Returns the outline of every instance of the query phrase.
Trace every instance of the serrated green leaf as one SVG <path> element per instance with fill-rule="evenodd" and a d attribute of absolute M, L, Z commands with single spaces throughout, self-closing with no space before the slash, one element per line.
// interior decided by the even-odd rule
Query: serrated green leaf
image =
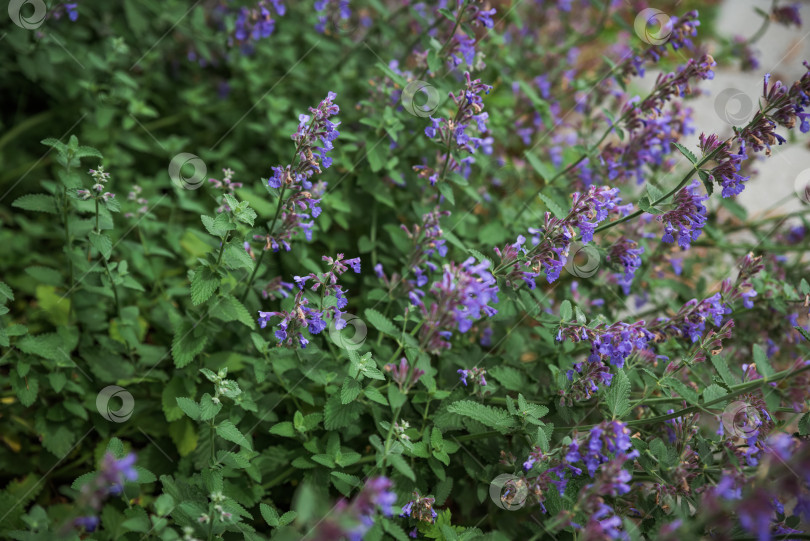
<path fill-rule="evenodd" d="M 106 261 L 110 258 L 112 247 L 112 241 L 108 236 L 102 233 L 98 233 L 93 231 L 89 235 L 90 244 L 100 253 Z"/>
<path fill-rule="evenodd" d="M 192 302 L 195 306 L 200 304 L 209 299 L 220 285 L 220 277 L 207 268 L 198 268 L 191 281 L 191 298 Z"/>
<path fill-rule="evenodd" d="M 251 315 L 241 302 L 231 295 L 223 295 L 217 301 L 211 312 L 212 317 L 226 322 L 237 321 L 251 329 L 255 329 L 255 321 Z"/>
<path fill-rule="evenodd" d="M 505 433 L 516 426 L 515 420 L 506 410 L 481 404 L 468 400 L 461 400 L 453 403 L 447 408 L 449 412 L 464 416 L 472 419 L 483 424 L 488 427 L 493 428 L 503 433 Z"/>
<path fill-rule="evenodd" d="M 557 204 L 554 200 L 542 193 L 538 194 L 538 196 L 545 204 L 554 216 L 559 219 L 563 219 L 567 216 L 568 212 L 564 208 Z"/>
<path fill-rule="evenodd" d="M 756 344 L 753 347 L 753 355 L 757 370 L 763 377 L 767 378 L 774 374 L 775 372 L 765 352 L 760 345 Z"/>
<path fill-rule="evenodd" d="M 376 310 L 369 308 L 364 311 L 366 320 L 379 331 L 387 335 L 394 337 L 398 337 L 400 333 L 394 324 L 386 317 L 381 313 Z"/>
<path fill-rule="evenodd" d="M 328 430 L 334 430 L 348 426 L 358 419 L 365 409 L 360 403 L 355 401 L 345 405 L 341 403 L 339 395 L 335 394 L 328 399 L 324 407 L 324 427 Z"/>
<path fill-rule="evenodd" d="M 672 142 L 672 145 L 676 147 L 692 164 L 696 164 L 698 161 L 697 157 L 688 149 L 682 145 L 676 142 Z"/>
<path fill-rule="evenodd" d="M 176 365 L 179 369 L 189 364 L 205 347 L 207 342 L 207 337 L 205 334 L 197 333 L 189 322 L 184 322 L 176 327 L 172 343 L 172 355 Z"/>
<path fill-rule="evenodd" d="M 187 416 L 196 421 L 200 421 L 201 411 L 199 405 L 193 400 L 186 397 L 177 397 L 176 400 L 177 403 L 180 408 Z"/>
<path fill-rule="evenodd" d="M 216 433 L 224 439 L 242 446 L 252 451 L 252 444 L 232 422 L 227 420 L 219 424 L 216 428 Z"/>
<path fill-rule="evenodd" d="M 358 381 L 347 376 L 344 380 L 340 395 L 342 404 L 347 404 L 355 400 L 360 394 L 362 390 Z"/>
<path fill-rule="evenodd" d="M 629 410 L 630 404 L 629 395 L 630 397 L 630 383 L 628 378 L 623 369 L 618 368 L 617 373 L 613 378 L 606 394 L 606 402 L 609 410 L 615 419 L 619 419 Z"/>
<path fill-rule="evenodd" d="M 45 194 L 27 194 L 16 199 L 12 204 L 13 207 L 19 208 L 25 210 L 37 212 L 43 212 L 53 214 L 57 214 L 57 210 L 56 201 L 53 196 Z"/>

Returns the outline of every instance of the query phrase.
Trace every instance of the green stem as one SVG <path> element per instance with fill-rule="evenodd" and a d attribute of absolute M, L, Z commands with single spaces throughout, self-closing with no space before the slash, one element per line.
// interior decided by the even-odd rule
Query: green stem
<path fill-rule="evenodd" d="M 245 290 L 241 298 L 241 301 L 243 304 L 250 291 L 252 285 L 260 266 L 265 254 L 267 250 L 262 249 L 262 250 L 257 260 L 256 260 L 254 269 L 250 277 Z"/>
<path fill-rule="evenodd" d="M 224 250 L 228 241 L 230 235 L 230 231 L 227 231 L 225 236 L 223 240 L 222 241 L 218 256 L 216 263 L 216 264 L 217 269 L 220 265 L 224 252 Z"/>

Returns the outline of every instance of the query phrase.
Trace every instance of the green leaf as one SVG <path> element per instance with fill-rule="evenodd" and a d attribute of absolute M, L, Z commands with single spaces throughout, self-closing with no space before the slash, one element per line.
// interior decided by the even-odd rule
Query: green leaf
<path fill-rule="evenodd" d="M 385 406 L 389 406 L 389 403 L 385 396 L 376 388 L 372 386 L 368 386 L 364 391 L 365 396 L 370 400 Z"/>
<path fill-rule="evenodd" d="M 273 434 L 285 437 L 294 438 L 295 436 L 295 431 L 294 427 L 292 423 L 288 421 L 283 421 L 285 422 L 278 423 L 272 426 L 269 431 L 272 435 Z"/>
<path fill-rule="evenodd" d="M 666 377 L 661 380 L 661 384 L 668 387 L 673 391 L 683 398 L 689 403 L 693 405 L 698 404 L 698 393 L 679 380 L 671 377 Z"/>
<path fill-rule="evenodd" d="M 216 433 L 224 439 L 242 446 L 252 451 L 252 446 L 250 442 L 232 422 L 227 420 L 219 424 L 216 428 Z"/>
<path fill-rule="evenodd" d="M 10 376 L 12 388 L 16 394 L 21 404 L 26 408 L 30 406 L 35 402 L 39 389 L 39 383 L 36 377 L 30 377 L 24 378 L 13 371 Z"/>
<path fill-rule="evenodd" d="M 222 402 L 214 402 L 214 401 L 210 394 L 207 393 L 202 396 L 199 406 L 200 412 L 200 421 L 209 421 L 215 418 L 222 408 Z"/>
<path fill-rule="evenodd" d="M 367 308 L 364 312 L 367 321 L 373 325 L 376 329 L 385 334 L 396 338 L 400 335 L 400 331 L 396 327 L 389 319 L 379 312 L 371 308 Z"/>
<path fill-rule="evenodd" d="M 189 417 L 195 421 L 199 421 L 201 417 L 201 411 L 199 405 L 193 400 L 186 397 L 177 397 L 176 401 L 181 410 Z"/>
<path fill-rule="evenodd" d="M 483 424 L 488 427 L 493 428 L 503 433 L 506 433 L 517 425 L 514 419 L 507 410 L 484 405 L 468 400 L 461 400 L 453 403 L 448 408 L 449 412 L 464 416 L 472 419 Z"/>
<path fill-rule="evenodd" d="M 405 459 L 402 455 L 394 454 L 389 454 L 387 457 L 387 461 L 400 473 L 411 480 L 415 482 L 416 477 L 414 472 Z"/>
<path fill-rule="evenodd" d="M 14 301 L 14 296 L 13 292 L 10 287 L 6 284 L 0 281 L 0 303 L 4 304 L 9 301 Z"/>
<path fill-rule="evenodd" d="M 183 322 L 176 328 L 172 343 L 172 354 L 175 364 L 178 368 L 182 368 L 188 364 L 205 348 L 207 340 L 207 334 L 199 333 L 193 328 L 191 322 Z"/>
<path fill-rule="evenodd" d="M 692 164 L 696 164 L 698 162 L 698 158 L 688 149 L 682 145 L 676 142 L 672 142 L 672 145 L 676 147 Z"/>
<path fill-rule="evenodd" d="M 531 166 L 540 176 L 543 180 L 548 181 L 555 176 L 555 171 L 553 167 L 545 163 L 531 152 L 527 151 L 523 154 Z"/>
<path fill-rule="evenodd" d="M 571 302 L 567 299 L 562 302 L 560 309 L 560 315 L 561 321 L 569 321 L 573 315 L 572 306 Z"/>
<path fill-rule="evenodd" d="M 335 394 L 328 399 L 324 407 L 324 427 L 328 430 L 333 430 L 346 427 L 351 425 L 358 419 L 365 409 L 359 402 L 352 402 L 348 404 L 342 404 L 339 396 Z"/>
<path fill-rule="evenodd" d="M 449 183 L 445 182 L 440 182 L 437 186 L 440 193 L 447 199 L 451 206 L 455 206 L 455 200 L 454 196 L 453 187 Z"/>
<path fill-rule="evenodd" d="M 279 516 L 276 510 L 264 503 L 260 503 L 260 512 L 262 516 L 269 526 L 274 527 L 279 527 Z"/>
<path fill-rule="evenodd" d="M 524 373 L 519 370 L 512 367 L 501 365 L 497 365 L 492 368 L 487 370 L 488 374 L 492 376 L 502 385 L 507 389 L 515 391 L 521 390 L 526 383 Z"/>
<path fill-rule="evenodd" d="M 713 193 L 714 186 L 712 181 L 713 179 L 712 175 L 708 172 L 702 169 L 697 172 L 706 190 L 708 195 L 711 196 Z"/>
<path fill-rule="evenodd" d="M 225 295 L 220 297 L 211 310 L 212 317 L 227 322 L 234 321 L 238 321 L 251 329 L 255 329 L 255 321 L 251 315 L 241 302 L 231 295 Z"/>
<path fill-rule="evenodd" d="M 798 332 L 803 336 L 805 340 L 810 341 L 810 333 L 809 333 L 802 327 L 798 326 L 794 326 L 794 329 Z"/>
<path fill-rule="evenodd" d="M 64 279 L 62 273 L 55 269 L 41 266 L 32 266 L 25 269 L 26 274 L 34 278 L 38 283 L 54 286 L 60 286 L 64 283 Z"/>
<path fill-rule="evenodd" d="M 192 302 L 195 306 L 200 304 L 209 299 L 220 285 L 220 280 L 219 276 L 213 273 L 210 269 L 204 267 L 197 269 L 191 281 L 191 298 Z"/>
<path fill-rule="evenodd" d="M 359 382 L 355 379 L 351 378 L 347 376 L 344 380 L 340 395 L 342 404 L 347 404 L 355 400 L 361 394 L 361 388 Z"/>
<path fill-rule="evenodd" d="M 623 369 L 617 367 L 617 374 L 613 379 L 609 388 L 606 394 L 606 402 L 610 411 L 614 418 L 619 419 L 630 409 L 630 383 L 628 378 Z"/>
<path fill-rule="evenodd" d="M 90 244 L 100 253 L 105 260 L 109 260 L 112 249 L 112 241 L 107 235 L 93 231 L 89 235 Z"/>
<path fill-rule="evenodd" d="M 719 355 L 715 355 L 711 357 L 711 361 L 715 369 L 720 376 L 723 382 L 728 386 L 734 385 L 738 383 L 732 374 L 724 358 Z"/>
<path fill-rule="evenodd" d="M 753 347 L 753 355 L 757 370 L 763 377 L 768 378 L 774 374 L 775 372 L 765 352 L 760 345 L 756 344 Z"/>
<path fill-rule="evenodd" d="M 798 428 L 799 434 L 805 436 L 810 434 L 810 413 L 805 413 L 800 420 L 798 424 Z"/>
<path fill-rule="evenodd" d="M 240 269 L 246 269 L 251 272 L 254 270 L 255 263 L 248 252 L 246 252 L 242 244 L 230 242 L 225 247 L 222 260 L 222 265 L 226 268 L 233 270 Z"/>
<path fill-rule="evenodd" d="M 39 212 L 43 212 L 53 214 L 57 214 L 56 200 L 53 196 L 45 194 L 27 194 L 16 199 L 12 204 L 13 207 L 19 208 L 30 211 Z"/>
<path fill-rule="evenodd" d="M 544 202 L 547 207 L 556 218 L 563 219 L 569 214 L 564 208 L 557 204 L 554 200 L 542 193 L 538 194 L 540 199 Z"/>

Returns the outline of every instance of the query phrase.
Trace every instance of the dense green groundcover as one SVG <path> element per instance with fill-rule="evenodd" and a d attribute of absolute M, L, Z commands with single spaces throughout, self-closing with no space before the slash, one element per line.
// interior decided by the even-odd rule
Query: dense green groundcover
<path fill-rule="evenodd" d="M 801 539 L 810 520 L 808 214 L 810 169 L 795 180 L 796 213 L 751 216 L 734 198 L 757 178 L 755 162 L 807 141 L 810 75 L 778 84 L 778 68 L 759 89 L 712 87 L 715 69 L 742 69 L 765 76 L 754 45 L 770 32 L 802 27 L 797 6 L 768 0 L 749 16 L 763 22 L 758 33 L 729 40 L 713 34 L 714 2 L 603 0 L 445 0 L 79 1 L 11 0 L 0 24 L 0 152 L 4 166 L 0 174 L 0 537 L 15 539 L 367 539 Z M 695 120 L 688 101 L 710 88 L 717 118 Z"/>

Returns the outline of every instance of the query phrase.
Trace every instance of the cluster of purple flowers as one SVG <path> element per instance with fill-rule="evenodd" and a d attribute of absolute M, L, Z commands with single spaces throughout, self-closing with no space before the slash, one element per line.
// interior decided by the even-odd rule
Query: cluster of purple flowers
<path fill-rule="evenodd" d="M 74 2 L 75 3 L 60 3 L 50 9 L 47 15 L 50 18 L 57 20 L 61 19 L 66 14 L 70 21 L 75 22 L 78 18 L 78 3 Z"/>
<path fill-rule="evenodd" d="M 109 496 L 122 494 L 123 484 L 127 481 L 134 481 L 138 479 L 138 473 L 134 466 L 136 459 L 136 455 L 131 453 L 120 459 L 116 459 L 112 453 L 107 452 L 102 461 L 100 469 L 96 477 L 81 487 L 79 500 L 81 504 L 91 508 L 96 512 L 100 511 L 104 502 Z M 94 531 L 100 522 L 96 514 L 78 517 L 74 522 L 75 526 L 83 528 L 89 532 Z"/>
<path fill-rule="evenodd" d="M 223 179 L 221 180 L 212 178 L 208 180 L 214 188 L 223 192 L 221 204 L 215 211 L 219 213 L 226 212 L 230 212 L 232 209 L 226 204 L 225 195 L 234 195 L 236 189 L 242 187 L 242 183 L 233 181 L 232 178 L 235 172 L 229 168 L 223 168 Z"/>
<path fill-rule="evenodd" d="M 399 517 L 410 517 L 420 521 L 433 523 L 437 516 L 437 512 L 432 508 L 435 503 L 434 497 L 422 496 L 415 490 L 412 495 L 413 499 L 404 505 Z"/>
<path fill-rule="evenodd" d="M 342 498 L 334 507 L 327 518 L 318 523 L 316 534 L 314 538 L 323 541 L 339 541 L 345 539 L 352 541 L 361 541 L 367 532 L 374 524 L 374 518 L 378 509 L 384 516 L 393 517 L 393 506 L 396 502 L 397 496 L 392 490 L 393 484 L 391 480 L 383 476 L 379 476 L 367 480 L 360 493 L 351 501 Z"/>
<path fill-rule="evenodd" d="M 641 267 L 642 261 L 641 256 L 644 252 L 644 248 L 639 246 L 635 241 L 622 237 L 608 249 L 607 261 L 614 261 L 622 265 L 623 269 L 622 273 L 616 275 L 618 283 L 622 288 L 625 295 L 628 295 L 637 269 Z"/>
<path fill-rule="evenodd" d="M 233 33 L 229 40 L 229 46 L 239 45 L 244 53 L 249 54 L 252 50 L 252 43 L 270 37 L 275 30 L 275 22 L 270 7 L 270 3 L 278 16 L 284 16 L 286 9 L 281 0 L 260 0 L 252 7 L 241 7 L 238 12 Z"/>
<path fill-rule="evenodd" d="M 266 284 L 262 290 L 261 293 L 263 299 L 273 298 L 278 299 L 288 298 L 294 287 L 294 284 L 285 282 L 279 277 L 275 277 Z"/>
<path fill-rule="evenodd" d="M 591 344 L 591 352 L 587 362 L 594 363 L 599 363 L 604 359 L 614 366 L 623 367 L 626 360 L 633 352 L 645 349 L 649 343 L 656 338 L 645 326 L 645 322 L 641 320 L 633 323 L 617 322 L 610 325 L 600 324 L 594 327 L 588 327 L 576 324 L 572 325 L 564 324 L 556 336 L 558 341 L 568 338 L 575 342 L 587 339 Z"/>
<path fill-rule="evenodd" d="M 391 375 L 392 379 L 403 393 L 407 393 L 418 381 L 425 372 L 425 371 L 414 367 L 412 371 L 409 363 L 406 357 L 402 357 L 398 365 L 393 363 L 386 364 L 383 369 Z"/>
<path fill-rule="evenodd" d="M 581 476 L 584 470 L 578 465 L 583 465 L 592 479 L 599 473 L 594 482 L 585 488 L 586 493 L 597 492 L 599 496 L 609 495 L 614 496 L 629 492 L 631 476 L 623 467 L 626 462 L 639 456 L 638 451 L 633 450 L 628 427 L 620 421 L 604 421 L 582 436 L 574 434 L 570 443 L 562 445 L 559 454 L 555 455 L 545 453 L 538 447 L 533 450 L 523 464 L 524 470 L 529 471 L 537 464 L 542 464 L 543 470 L 538 476 L 528 480 L 528 489 L 530 494 L 534 494 L 543 512 L 547 512 L 544 503 L 550 485 L 555 486 L 560 496 L 564 496 L 568 481 L 568 473 L 574 476 Z M 596 513 L 591 517 L 605 525 L 609 524 L 603 519 L 608 513 Z M 601 497 L 593 504 L 606 505 Z M 580 525 L 571 523 L 576 529 L 581 529 Z"/>
<path fill-rule="evenodd" d="M 529 232 L 532 236 L 532 247 L 525 248 L 526 238 L 520 234 L 516 242 L 494 250 L 501 260 L 497 271 L 505 271 L 506 282 L 513 287 L 522 279 L 531 289 L 535 287 L 534 278 L 539 275 L 541 269 L 545 269 L 547 279 L 550 284 L 558 279 L 568 257 L 571 243 L 575 236 L 575 228 L 579 229 L 583 244 L 592 241 L 595 228 L 612 213 L 626 213 L 632 205 L 620 206 L 619 188 L 611 188 L 604 186 L 591 186 L 586 193 L 575 192 L 572 197 L 573 205 L 566 217 L 559 219 L 546 212 L 544 227 L 538 229 L 530 228 Z"/>
<path fill-rule="evenodd" d="M 490 305 L 498 302 L 496 281 L 489 269 L 490 263 L 486 261 L 477 264 L 475 258 L 471 257 L 459 265 L 452 261 L 444 266 L 441 279 L 433 283 L 429 291 L 432 298 L 431 302 L 425 303 L 426 292 L 419 289 L 412 290 L 409 294 L 412 304 L 418 306 L 424 319 L 420 332 L 423 343 L 427 344 L 428 351 L 435 353 L 451 347 L 449 340 L 454 328 L 463 334 L 469 331 L 475 321 L 484 315 L 490 317 L 498 312 Z"/>
<path fill-rule="evenodd" d="M 128 193 L 127 200 L 135 202 L 139 206 L 135 212 L 128 212 L 123 215 L 127 218 L 131 218 L 144 215 L 149 211 L 148 200 L 142 196 L 142 189 L 138 184 L 134 184 L 131 191 Z"/>
<path fill-rule="evenodd" d="M 422 226 L 415 224 L 410 229 L 402 223 L 401 227 L 413 244 L 413 248 L 410 259 L 410 267 L 416 279 L 409 282 L 419 289 L 428 283 L 428 273 L 438 271 L 438 266 L 429 259 L 435 255 L 444 258 L 447 253 L 447 246 L 442 234 L 440 219 L 450 215 L 450 211 L 441 211 L 438 206 L 434 210 L 422 216 Z"/>
<path fill-rule="evenodd" d="M 662 240 L 667 243 L 673 243 L 677 240 L 680 247 L 685 250 L 691 246 L 691 242 L 699 237 L 706 222 L 706 216 L 707 210 L 703 203 L 709 196 L 701 194 L 701 183 L 696 178 L 690 185 L 683 188 L 676 194 L 673 201 L 675 208 L 657 217 L 658 221 L 665 223 L 664 233 Z"/>
<path fill-rule="evenodd" d="M 331 18 L 335 23 L 347 21 L 350 19 L 352 14 L 349 0 L 316 0 L 313 6 L 318 15 L 318 21 L 314 28 L 320 33 L 325 33 L 327 29 L 327 25 Z"/>
<path fill-rule="evenodd" d="M 633 109 L 631 118 L 652 111 L 661 113 L 665 104 L 675 96 L 681 97 L 695 93 L 691 85 L 693 80 L 710 80 L 715 77 L 712 68 L 717 64 L 711 56 L 707 54 L 702 56 L 699 60 L 689 59 L 686 64 L 680 66 L 676 72 L 662 73 L 657 77 L 653 91 Z M 630 125 L 635 121 L 631 120 Z"/>
<path fill-rule="evenodd" d="M 476 161 L 472 155 L 481 147 L 484 154 L 492 154 L 493 137 L 486 136 L 488 113 L 483 110 L 482 92 L 488 94 L 493 87 L 482 83 L 479 79 L 472 80 L 469 72 L 465 72 L 466 88 L 456 95 L 451 91 L 450 95 L 456 106 L 456 112 L 453 118 L 430 118 L 431 124 L 425 129 L 425 133 L 430 139 L 438 138 L 444 154 L 441 170 L 421 165 L 413 167 L 421 177 L 428 178 L 432 186 L 441 180 L 448 171 L 461 173 L 465 178 L 469 176 L 469 166 Z M 457 161 L 452 154 L 453 150 L 471 154 Z"/>
<path fill-rule="evenodd" d="M 769 157 L 772 144 L 783 144 L 787 140 L 774 131 L 777 124 L 791 130 L 799 121 L 801 133 L 810 133 L 810 112 L 805 112 L 806 107 L 810 106 L 810 64 L 805 60 L 804 65 L 807 70 L 799 80 L 794 82 L 790 87 L 777 80 L 770 86 L 770 74 L 765 74 L 763 86 L 763 97 L 767 105 L 763 111 L 755 116 L 754 120 L 736 133 L 736 137 L 755 152 L 765 152 Z"/>
<path fill-rule="evenodd" d="M 259 312 L 258 320 L 261 328 L 265 328 L 272 317 L 280 317 L 275 335 L 279 342 L 287 347 L 295 347 L 296 343 L 303 349 L 310 342 L 301 331 L 306 328 L 310 334 L 318 334 L 327 328 L 326 319 L 331 318 L 337 330 L 345 328 L 347 323 L 342 317 L 343 313 L 341 309 L 347 305 L 348 301 L 341 286 L 337 284 L 338 278 L 351 267 L 355 273 L 361 273 L 360 258 L 343 259 L 343 254 L 338 254 L 336 258 L 325 256 L 321 257 L 331 267 L 328 271 L 319 275 L 314 273 L 304 276 L 295 276 L 294 281 L 300 290 L 295 295 L 293 308 L 288 311 Z M 311 279 L 313 283 L 309 289 L 315 292 L 320 291 L 320 302 L 318 308 L 310 307 L 310 299 L 305 296 L 305 285 Z M 334 305 L 325 306 L 325 299 L 334 297 Z"/>
<path fill-rule="evenodd" d="M 682 107 L 681 102 L 673 102 L 669 109 L 660 113 L 654 112 L 642 117 L 634 118 L 632 124 L 627 126 L 629 131 L 625 142 L 610 142 L 600 150 L 600 160 L 604 163 L 608 180 L 617 183 L 635 177 L 637 184 L 641 184 L 645 181 L 644 166 L 652 166 L 659 167 L 668 165 L 666 158 L 672 151 L 672 143 L 677 142 L 684 136 L 692 134 L 694 130 L 691 117 L 692 109 Z M 580 169 L 585 167 L 584 161 Z"/>
<path fill-rule="evenodd" d="M 89 174 L 93 177 L 94 184 L 90 190 L 83 189 L 79 189 L 76 191 L 76 195 L 83 200 L 94 198 L 95 199 L 100 199 L 106 202 L 114 198 L 116 194 L 109 192 L 105 192 L 105 185 L 110 179 L 110 173 L 104 171 L 103 166 L 99 165 L 97 169 L 90 169 Z"/>
<path fill-rule="evenodd" d="M 738 150 L 737 154 L 731 153 L 731 143 L 720 141 L 717 135 L 713 134 L 707 137 L 701 133 L 700 138 L 700 148 L 704 156 L 713 155 L 713 160 L 718 163 L 710 172 L 711 179 L 717 181 L 722 187 L 722 197 L 730 197 L 740 194 L 744 189 L 743 183 L 751 178 L 739 174 L 743 164 L 748 157 L 746 152 L 745 141 L 741 139 Z"/>
<path fill-rule="evenodd" d="M 657 63 L 667 52 L 667 45 L 669 45 L 676 51 L 683 48 L 692 49 L 693 44 L 690 38 L 697 36 L 697 29 L 700 25 L 697 10 L 687 12 L 681 17 L 669 17 L 668 28 L 662 30 L 662 34 L 667 32 L 668 36 L 666 43 L 652 45 L 639 54 L 627 59 L 620 68 L 621 75 L 625 77 L 635 75 L 643 77 L 646 70 L 645 63 Z"/>
<path fill-rule="evenodd" d="M 734 519 L 748 532 L 762 540 L 768 540 L 778 536 L 789 538 L 790 534 L 804 533 L 785 524 L 785 502 L 794 502 L 792 514 L 807 521 L 810 515 L 810 445 L 788 434 L 776 433 L 767 438 L 762 447 L 767 477 L 747 476 L 737 464 L 730 464 L 714 487 L 704 492 L 700 504 L 706 520 L 727 531 L 735 526 Z"/>
<path fill-rule="evenodd" d="M 476 383 L 481 386 L 486 386 L 487 384 L 485 377 L 486 371 L 485 369 L 476 367 L 469 369 L 460 369 L 456 371 L 460 376 L 460 381 L 466 386 L 468 386 L 468 378 L 472 379 Z"/>
<path fill-rule="evenodd" d="M 339 106 L 333 102 L 337 95 L 330 91 L 325 99 L 315 108 L 310 107 L 310 115 L 300 114 L 298 129 L 291 137 L 296 144 L 296 158 L 293 163 L 284 167 L 272 166 L 273 176 L 267 180 L 269 186 L 280 190 L 277 217 L 280 216 L 277 226 L 275 218 L 272 223 L 273 230 L 264 235 L 254 235 L 254 240 L 265 240 L 264 250 L 278 251 L 282 247 L 287 251 L 291 250 L 290 242 L 299 231 L 303 232 L 307 240 L 311 240 L 315 220 L 321 214 L 320 198 L 326 189 L 326 183 L 322 181 L 313 184 L 311 177 L 329 167 L 332 161 L 327 153 L 334 148 L 332 143 L 339 135 L 337 128 L 340 122 L 333 122 L 329 119 L 339 113 Z"/>
<path fill-rule="evenodd" d="M 676 315 L 671 318 L 664 318 L 657 321 L 651 328 L 655 331 L 663 332 L 669 335 L 689 337 L 693 344 L 702 338 L 706 330 L 706 321 L 712 321 L 717 328 L 722 325 L 725 314 L 731 313 L 731 309 L 724 303 L 723 296 L 719 292 L 701 301 L 692 299 L 684 304 Z"/>
<path fill-rule="evenodd" d="M 475 36 L 468 35 L 464 28 L 465 23 L 475 27 L 493 28 L 494 24 L 493 16 L 496 12 L 495 8 L 483 9 L 477 4 L 481 4 L 484 0 L 474 0 L 466 2 L 460 1 L 455 2 L 459 11 L 455 15 L 460 24 L 453 24 L 452 21 L 447 21 L 453 33 L 443 51 L 447 56 L 447 66 L 451 69 L 459 69 L 463 66 L 467 70 L 483 70 L 485 65 L 482 59 L 482 55 L 478 55 L 475 47 L 478 42 Z M 451 9 L 447 4 L 443 6 L 444 2 L 439 2 L 439 8 Z M 435 15 L 441 21 L 444 16 L 437 11 Z M 462 12 L 461 8 L 465 8 Z"/>

